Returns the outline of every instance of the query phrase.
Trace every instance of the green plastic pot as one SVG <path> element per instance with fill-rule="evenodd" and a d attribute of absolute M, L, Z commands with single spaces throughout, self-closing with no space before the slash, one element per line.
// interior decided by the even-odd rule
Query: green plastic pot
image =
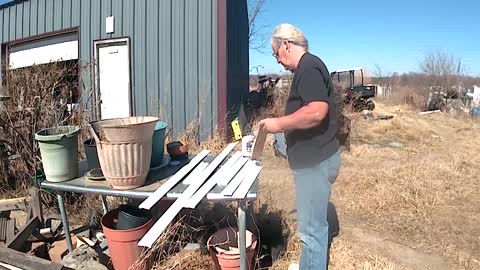
<path fill-rule="evenodd" d="M 78 177 L 78 133 L 80 128 L 76 126 L 60 126 L 41 130 L 34 135 L 39 144 L 43 167 L 47 181 L 52 182 L 61 182 L 73 179 Z"/>
<path fill-rule="evenodd" d="M 150 167 L 153 168 L 161 165 L 163 161 L 164 153 L 165 132 L 168 125 L 165 122 L 159 121 L 156 124 L 152 140 L 152 153 Z"/>

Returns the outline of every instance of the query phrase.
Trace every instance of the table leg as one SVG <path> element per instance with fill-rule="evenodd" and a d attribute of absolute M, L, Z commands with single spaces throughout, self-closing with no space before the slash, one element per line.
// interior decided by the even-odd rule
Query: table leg
<path fill-rule="evenodd" d="M 247 270 L 247 266 L 246 245 L 246 215 L 245 213 L 246 203 L 243 199 L 239 202 L 238 211 L 238 215 L 239 237 L 239 242 L 240 264 L 240 270 Z"/>
<path fill-rule="evenodd" d="M 106 195 L 101 195 L 102 204 L 104 213 L 105 215 L 108 211 L 108 204 L 106 199 Z"/>
<path fill-rule="evenodd" d="M 63 193 L 58 193 L 57 196 L 59 206 L 61 214 L 62 221 L 65 235 L 65 240 L 66 238 L 67 245 L 69 252 L 72 252 L 73 251 L 73 247 L 71 238 L 68 220 L 66 210 L 65 211 L 64 198 Z"/>

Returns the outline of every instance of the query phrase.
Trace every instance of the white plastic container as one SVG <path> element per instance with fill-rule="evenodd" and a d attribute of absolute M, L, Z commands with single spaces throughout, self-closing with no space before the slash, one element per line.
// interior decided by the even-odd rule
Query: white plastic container
<path fill-rule="evenodd" d="M 245 157 L 251 157 L 255 139 L 255 136 L 251 135 L 247 135 L 247 136 L 242 137 L 242 155 Z"/>

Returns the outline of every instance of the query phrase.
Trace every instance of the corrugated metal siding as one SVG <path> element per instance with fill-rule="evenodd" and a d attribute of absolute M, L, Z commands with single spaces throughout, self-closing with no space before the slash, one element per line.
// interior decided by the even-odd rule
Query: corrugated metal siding
<path fill-rule="evenodd" d="M 159 79 L 159 57 L 147 57 L 146 66 L 147 73 L 146 74 L 146 89 L 159 89 L 156 91 L 152 91 L 151 93 L 147 93 L 147 99 L 150 106 L 147 108 L 149 109 L 148 114 L 152 114 L 159 115 L 160 111 L 159 88 L 160 90 Z M 147 27 L 146 39 L 147 37 L 146 47 L 146 51 L 158 50 L 160 42 L 159 39 L 159 21 L 158 21 Z M 151 17 L 158 16 L 159 6 L 159 2 L 156 0 L 147 0 L 146 6 L 147 12 L 147 17 Z"/>
<path fill-rule="evenodd" d="M 30 7 L 31 3 L 28 1 L 23 3 L 23 32 L 22 36 L 29 36 L 30 34 L 30 16 L 31 18 L 30 11 Z"/>
<path fill-rule="evenodd" d="M 172 126 L 175 134 L 184 130 L 189 123 L 199 120 L 199 133 L 204 138 L 213 132 L 217 123 L 216 96 L 216 0 L 35 0 L 19 1 L 0 9 L 0 41 L 5 42 L 58 30 L 74 27 L 80 27 L 80 57 L 82 61 L 91 62 L 93 54 L 93 40 L 128 36 L 131 40 L 131 59 L 132 101 L 135 115 L 158 115 Z M 115 33 L 105 34 L 105 17 L 115 15 Z M 87 78 L 84 82 L 86 90 L 91 86 L 91 81 Z M 83 76 L 90 79 L 91 72 L 87 71 Z"/>
<path fill-rule="evenodd" d="M 184 31 L 185 11 L 185 1 L 172 1 L 172 34 L 171 32 L 172 39 L 172 101 L 174 105 L 173 110 L 174 110 L 172 122 L 172 126 L 174 130 L 178 130 L 178 127 L 185 126 L 185 85 L 184 81 L 185 75 L 185 36 L 189 34 Z"/>
<path fill-rule="evenodd" d="M 30 19 L 29 17 L 30 23 L 30 28 L 29 35 L 36 35 L 38 32 L 38 13 L 39 9 L 38 4 L 38 0 L 31 0 L 30 3 Z"/>
<path fill-rule="evenodd" d="M 215 127 L 216 123 L 216 92 L 217 90 L 215 82 L 216 74 L 216 57 L 214 58 L 209 57 L 209 55 L 216 54 L 216 50 L 213 50 L 213 46 L 216 42 L 215 38 L 216 29 L 209 29 L 209 26 L 216 27 L 212 20 L 216 13 L 216 6 L 212 0 L 208 1 L 202 1 L 202 5 L 199 5 L 199 14 L 204 14 L 204 16 L 200 16 L 198 23 L 198 40 L 202 42 L 198 42 L 198 54 L 199 60 L 198 67 L 199 79 L 198 83 L 199 87 L 199 97 L 198 104 L 200 108 L 200 126 L 199 135 L 202 140 L 206 138 L 210 133 L 209 127 Z M 209 78 L 209 74 L 213 74 L 213 76 Z"/>
<path fill-rule="evenodd" d="M 171 14 L 172 1 L 159 1 L 159 41 L 161 45 L 159 49 L 158 61 L 159 65 L 159 84 L 160 90 L 158 94 L 159 102 L 159 114 L 161 118 L 172 120 L 173 105 L 172 102 L 172 81 L 172 55 L 171 53 L 172 43 L 170 42 L 165 43 L 164 40 L 171 40 L 171 29 L 172 25 Z M 167 123 L 171 125 L 171 121 Z"/>
<path fill-rule="evenodd" d="M 133 86 L 135 95 L 135 110 L 136 114 L 141 115 L 147 114 L 148 106 L 147 102 L 146 75 L 146 57 L 147 53 L 145 50 L 147 36 L 146 33 L 146 0 L 134 0 L 134 36 L 132 44 L 133 60 L 132 58 L 135 68 L 135 78 Z M 148 54 L 155 53 L 153 52 L 148 52 Z M 167 123 L 171 124 L 171 120 Z"/>
<path fill-rule="evenodd" d="M 198 5 L 199 5 L 198 1 L 186 1 L 185 12 L 185 47 L 185 120 L 185 124 L 198 122 L 198 110 L 194 109 L 198 107 L 199 100 L 198 71 L 198 49 L 198 45 L 196 41 L 198 40 Z"/>

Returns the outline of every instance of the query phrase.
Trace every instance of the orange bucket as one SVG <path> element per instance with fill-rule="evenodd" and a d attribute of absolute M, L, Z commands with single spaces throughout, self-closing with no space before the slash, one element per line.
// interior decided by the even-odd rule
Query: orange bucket
<path fill-rule="evenodd" d="M 125 230 L 116 230 L 115 227 L 119 212 L 119 208 L 114 210 L 110 211 L 102 217 L 101 221 L 103 232 L 107 240 L 110 256 L 115 270 L 128 270 L 140 256 L 144 248 L 137 245 L 139 241 L 152 226 L 154 222 L 152 218 L 146 223 L 136 228 Z"/>

